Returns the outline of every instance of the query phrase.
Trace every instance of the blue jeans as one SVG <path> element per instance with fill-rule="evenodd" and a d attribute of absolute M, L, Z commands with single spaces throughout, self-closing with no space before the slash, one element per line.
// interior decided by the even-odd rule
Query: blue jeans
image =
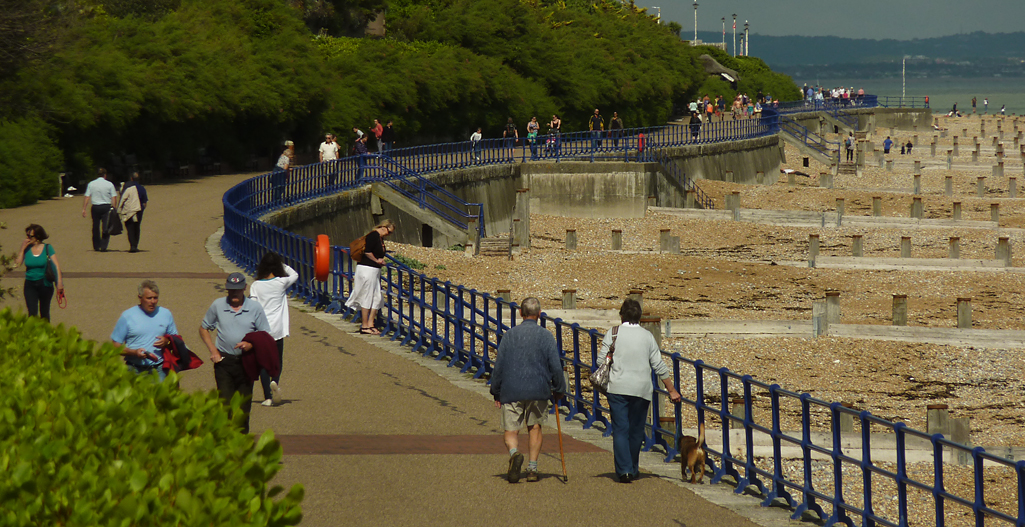
<path fill-rule="evenodd" d="M 592 150 L 598 150 L 601 146 L 602 142 L 601 137 L 602 132 L 598 130 L 591 131 L 592 141 Z"/>
<path fill-rule="evenodd" d="M 608 400 L 612 421 L 613 453 L 614 453 L 615 469 L 617 476 L 639 474 L 639 454 L 645 438 L 645 426 L 649 401 L 643 398 L 609 393 Z"/>

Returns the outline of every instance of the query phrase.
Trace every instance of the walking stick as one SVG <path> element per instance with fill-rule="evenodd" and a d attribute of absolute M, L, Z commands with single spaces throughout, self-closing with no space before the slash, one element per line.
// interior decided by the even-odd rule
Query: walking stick
<path fill-rule="evenodd" d="M 560 454 L 560 457 L 562 465 L 562 470 L 565 483 L 568 483 L 568 476 L 566 470 L 565 458 L 564 456 L 563 441 L 561 429 L 561 414 L 558 409 L 558 398 L 556 401 L 556 418 L 558 430 L 558 438 Z"/>

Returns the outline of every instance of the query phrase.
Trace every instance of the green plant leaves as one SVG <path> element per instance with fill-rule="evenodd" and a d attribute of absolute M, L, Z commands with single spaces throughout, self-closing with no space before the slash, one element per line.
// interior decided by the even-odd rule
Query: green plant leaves
<path fill-rule="evenodd" d="M 0 314 L 0 413 L 0 520 L 4 526 L 39 525 L 294 525 L 301 516 L 302 486 L 293 487 L 282 499 L 280 490 L 266 497 L 267 482 L 279 470 L 280 444 L 268 430 L 255 442 L 230 424 L 226 409 L 214 393 L 182 393 L 173 376 L 162 384 L 128 372 L 114 346 L 83 341 L 76 331 L 3 310 Z"/>

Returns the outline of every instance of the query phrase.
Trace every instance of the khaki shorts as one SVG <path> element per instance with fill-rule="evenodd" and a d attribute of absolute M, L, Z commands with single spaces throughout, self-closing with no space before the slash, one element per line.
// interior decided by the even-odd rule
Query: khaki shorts
<path fill-rule="evenodd" d="M 503 427 L 505 431 L 517 430 L 536 425 L 542 425 L 546 423 L 548 412 L 549 400 L 534 400 L 532 401 L 521 401 L 510 403 L 502 404 L 501 408 L 502 422 Z"/>

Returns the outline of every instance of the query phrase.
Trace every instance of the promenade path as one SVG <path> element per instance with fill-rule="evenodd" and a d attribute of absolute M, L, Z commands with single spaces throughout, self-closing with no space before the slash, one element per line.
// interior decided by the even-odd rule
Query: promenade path
<path fill-rule="evenodd" d="M 670 476 L 666 478 L 642 469 L 642 479 L 627 486 L 614 481 L 611 442 L 594 431 L 583 431 L 579 423 L 563 424 L 564 430 L 596 444 L 566 437 L 568 483 L 563 483 L 553 420 L 540 462 L 541 482 L 510 485 L 504 475 L 508 455 L 501 442 L 498 413 L 485 393 L 487 388 L 434 361 L 426 361 L 380 338 L 354 335 L 358 326 L 291 304 L 291 335 L 286 341 L 282 384 L 285 403 L 278 407 L 260 407 L 261 391 L 258 385 L 251 423 L 254 435 L 271 428 L 281 440 L 286 454 L 276 484 L 306 486 L 303 526 L 396 525 L 581 525 L 610 524 L 747 527 L 756 524 L 734 510 L 753 517 L 763 511 L 762 525 L 785 525 L 786 514 L 761 510 L 754 498 L 733 498 L 732 487 L 704 485 L 688 488 L 679 482 L 679 464 L 663 464 L 657 454 L 645 455 L 643 465 Z M 130 255 L 125 236 L 113 237 L 108 253 L 91 251 L 90 220 L 81 216 L 82 197 L 51 200 L 31 206 L 0 211 L 0 247 L 8 255 L 20 246 L 26 224 L 39 223 L 47 230 L 65 274 L 68 309 L 53 308 L 52 322 L 77 327 L 86 338 L 106 342 L 121 311 L 137 303 L 136 285 L 145 277 L 156 280 L 161 289 L 160 304 L 173 312 L 179 330 L 194 349 L 202 349 L 197 330 L 209 303 L 224 294 L 225 270 L 208 251 L 207 243 L 222 225 L 222 193 L 251 175 L 224 175 L 146 186 L 151 200 L 142 225 L 141 252 Z M 214 389 L 212 368 L 208 361 L 201 369 L 184 373 L 181 384 L 184 390 L 205 391 Z M 14 297 L 0 301 L 0 306 L 23 310 L 20 272 L 0 280 L 2 287 L 19 287 Z M 694 494 L 717 495 L 722 507 Z M 598 510 L 605 520 L 589 519 Z"/>

